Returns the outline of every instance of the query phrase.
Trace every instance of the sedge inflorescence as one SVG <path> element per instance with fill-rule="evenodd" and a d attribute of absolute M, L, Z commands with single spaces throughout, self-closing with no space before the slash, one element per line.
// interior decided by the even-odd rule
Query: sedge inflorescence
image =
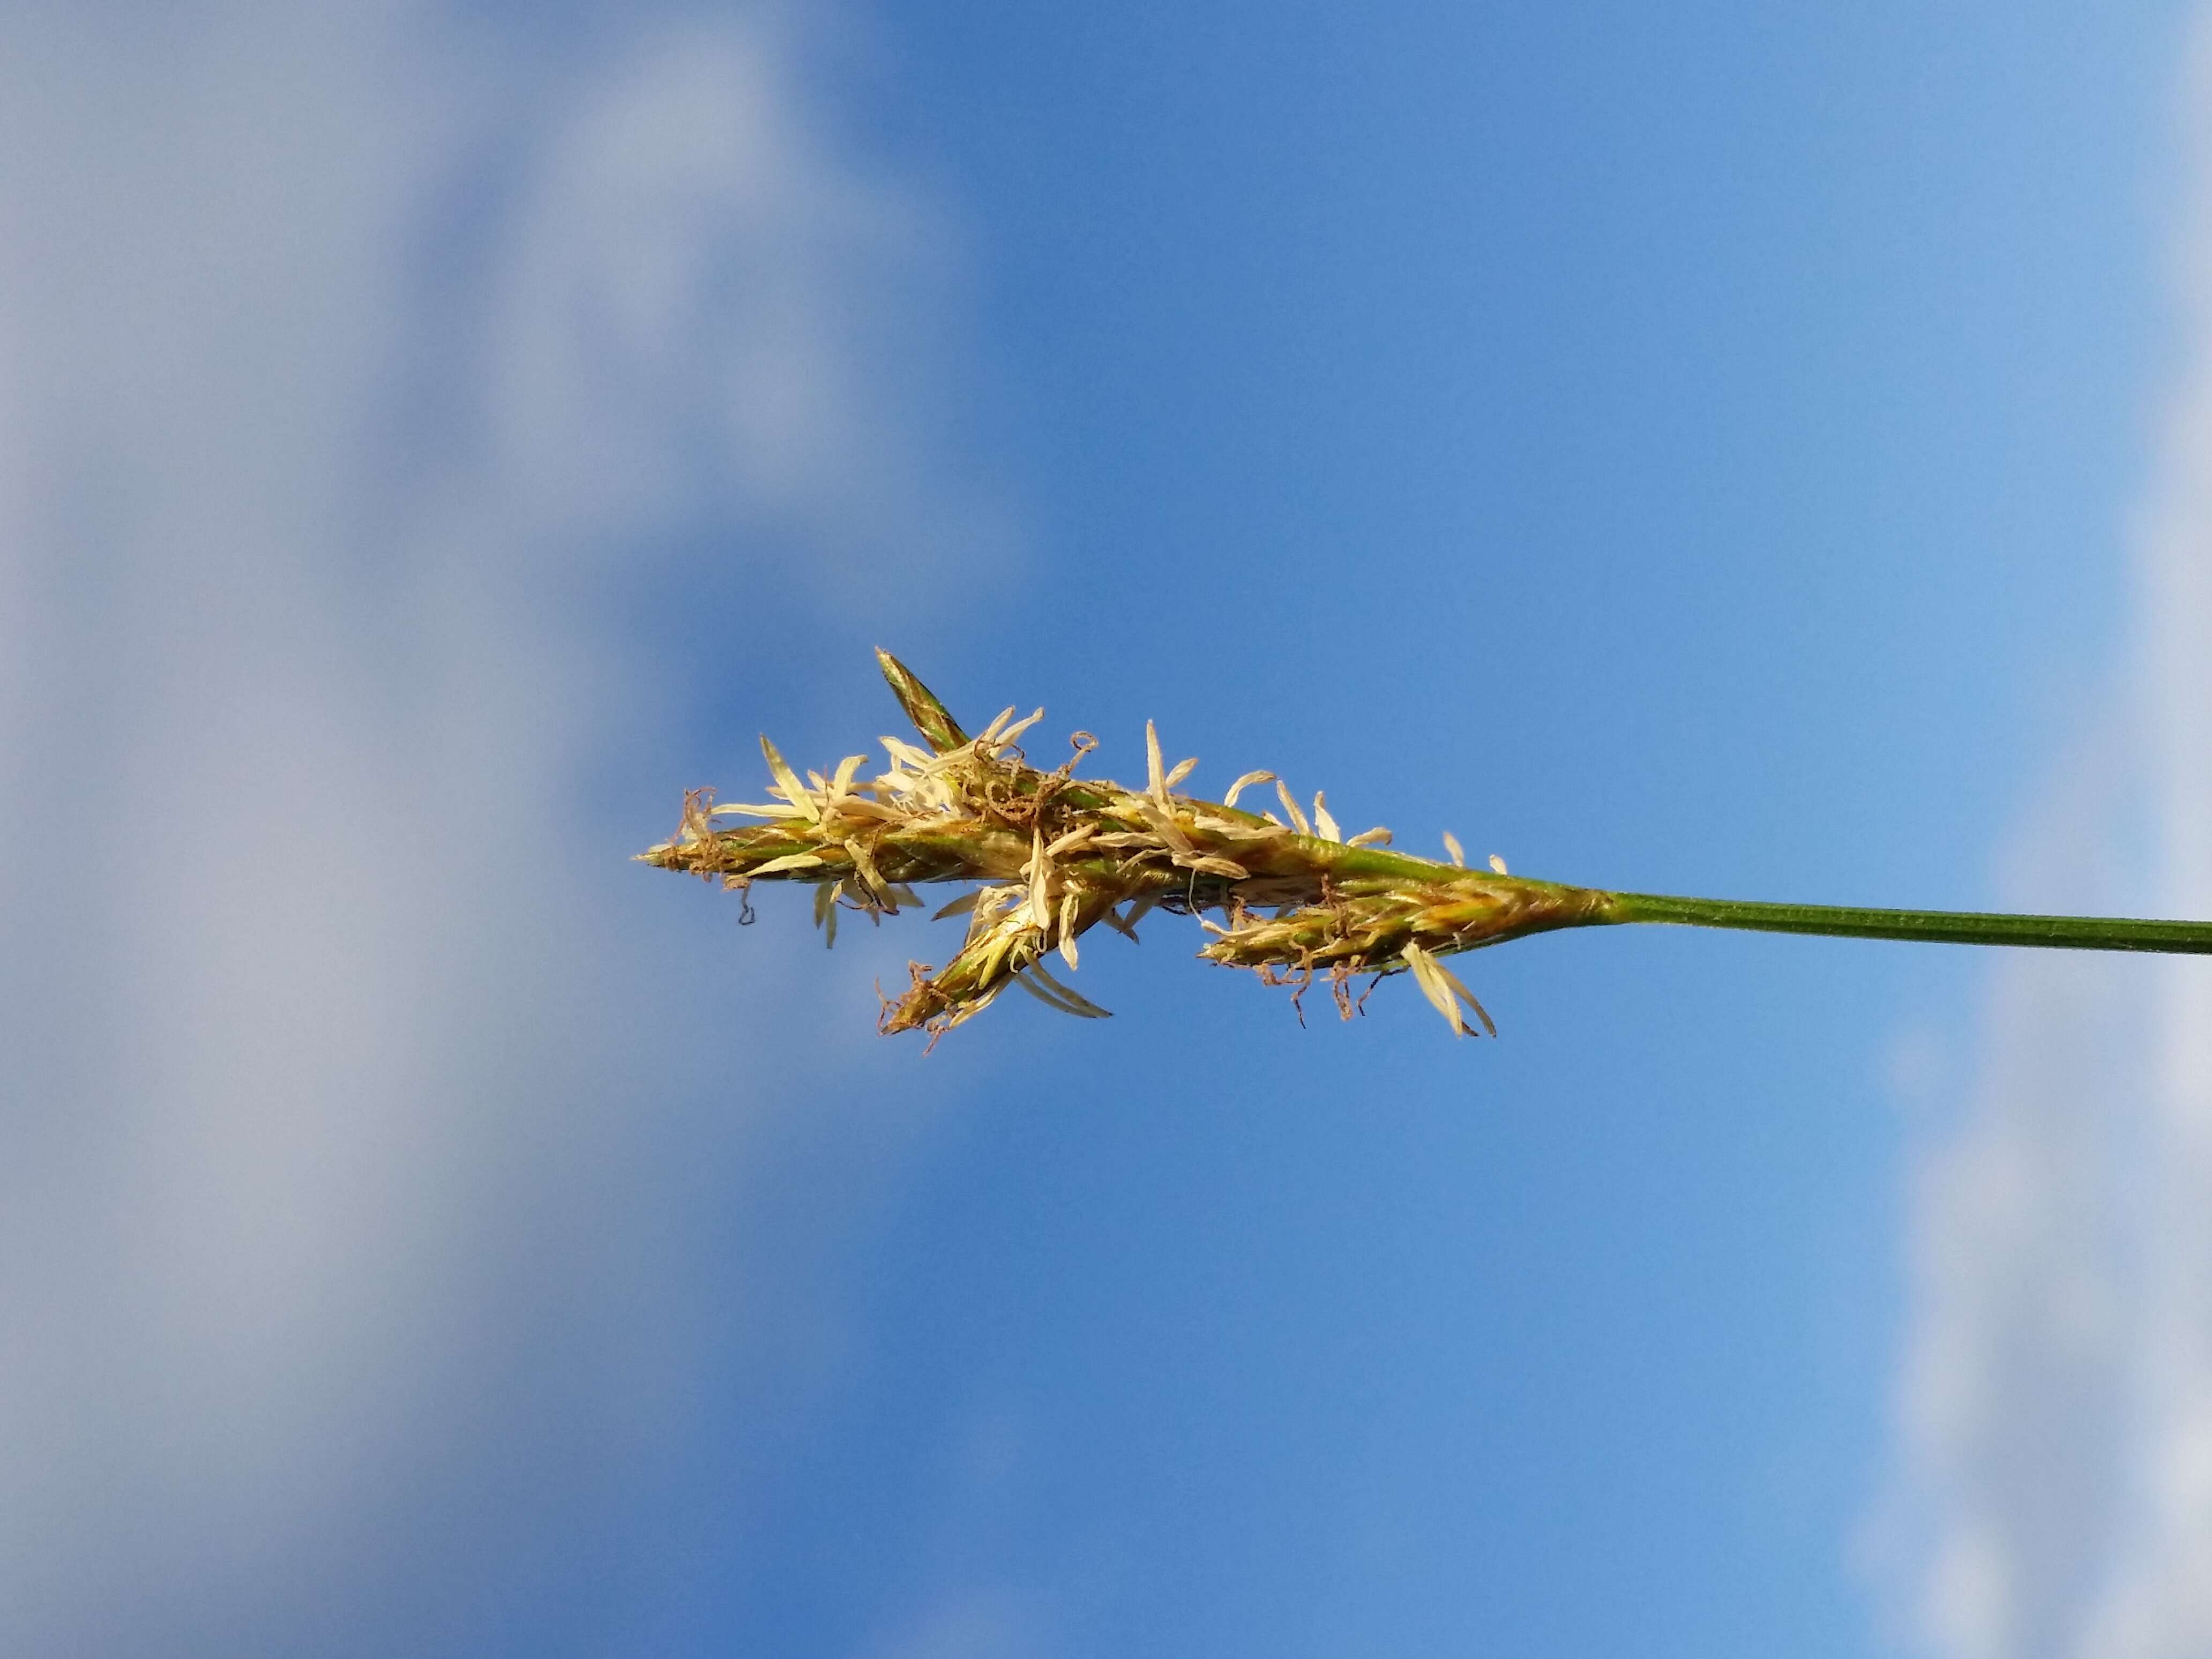
<path fill-rule="evenodd" d="M 833 940 L 840 911 L 860 911 L 876 920 L 917 907 L 916 884 L 957 882 L 969 889 L 935 914 L 968 916 L 965 940 L 943 968 L 912 964 L 910 986 L 882 1006 L 881 1030 L 943 1032 L 974 1017 L 1013 984 L 1064 1012 L 1091 1018 L 1106 1014 L 1047 968 L 1052 955 L 1075 969 L 1083 936 L 1102 924 L 1135 939 L 1137 921 L 1154 908 L 1196 917 L 1212 937 L 1200 955 L 1304 993 L 1319 978 L 1346 1018 L 1365 1000 L 1352 992 L 1357 977 L 1408 971 L 1457 1034 L 1468 1031 L 1468 1012 L 1494 1035 L 1488 1013 L 1438 957 L 1526 933 L 1592 921 L 1601 894 L 1511 877 L 1495 859 L 1490 870 L 1468 870 L 1451 837 L 1449 865 L 1389 853 L 1387 829 L 1344 837 L 1318 793 L 1310 815 L 1273 773 L 1247 772 L 1216 802 L 1179 792 L 1197 762 L 1165 766 L 1155 727 L 1146 725 L 1147 781 L 1141 789 L 1075 775 L 1096 739 L 1076 732 L 1068 760 L 1051 771 L 1030 764 L 1018 742 L 1044 712 L 1017 720 L 1011 708 L 972 738 L 908 670 L 879 650 L 881 667 L 923 742 L 883 738 L 888 769 L 864 779 L 862 755 L 801 779 L 764 736 L 761 744 L 774 781 L 766 804 L 716 804 L 708 790 L 688 793 L 677 836 L 639 856 L 651 866 L 694 873 L 745 895 L 756 881 L 802 882 L 815 888 L 815 917 Z M 1285 816 L 1237 806 L 1244 790 L 1271 782 Z"/>

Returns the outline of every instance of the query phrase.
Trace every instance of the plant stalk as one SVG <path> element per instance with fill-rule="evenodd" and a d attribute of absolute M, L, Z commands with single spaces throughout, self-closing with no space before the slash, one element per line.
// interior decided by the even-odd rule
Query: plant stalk
<path fill-rule="evenodd" d="M 1964 913 L 1733 901 L 1610 891 L 1590 920 L 1601 923 L 1651 922 L 1754 931 L 1945 943 L 2212 955 L 2212 922 L 1984 913 Z"/>

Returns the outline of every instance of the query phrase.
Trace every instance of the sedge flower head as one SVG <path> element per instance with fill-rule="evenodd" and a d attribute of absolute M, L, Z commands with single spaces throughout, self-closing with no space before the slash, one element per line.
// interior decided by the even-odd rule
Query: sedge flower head
<path fill-rule="evenodd" d="M 707 790 L 688 793 L 676 836 L 639 856 L 647 865 L 696 874 L 748 897 L 756 881 L 812 885 L 816 920 L 833 942 L 839 914 L 857 911 L 876 921 L 920 907 L 915 887 L 947 882 L 967 889 L 935 915 L 968 918 L 963 945 L 942 968 L 911 965 L 909 986 L 883 1002 L 882 1030 L 927 1030 L 933 1039 L 978 1014 L 1012 985 L 1077 1018 L 1106 1016 L 1046 966 L 1051 956 L 1073 971 L 1083 936 L 1102 924 L 1135 939 L 1137 922 L 1153 909 L 1196 917 L 1211 937 L 1201 956 L 1304 992 L 1321 978 L 1346 1018 L 1362 1006 L 1351 989 L 1358 976 L 1409 973 L 1457 1034 L 1470 1030 L 1462 1007 L 1494 1036 L 1489 1015 L 1437 957 L 1584 920 L 1596 895 L 1484 870 L 1468 870 L 1453 837 L 1449 866 L 1387 852 L 1390 832 L 1380 827 L 1346 838 L 1318 792 L 1310 815 L 1275 773 L 1247 772 L 1215 803 L 1179 791 L 1198 762 L 1166 764 L 1156 726 L 1146 724 L 1146 781 L 1140 789 L 1075 774 L 1097 740 L 1075 732 L 1067 760 L 1048 771 L 1030 763 L 1018 741 L 1044 717 L 1006 709 L 972 738 L 905 665 L 879 650 L 878 662 L 921 742 L 884 737 L 884 768 L 864 777 L 865 755 L 801 778 L 766 737 L 761 745 L 772 781 L 762 804 L 716 804 Z M 1273 782 L 1288 821 L 1237 805 L 1243 790 Z"/>

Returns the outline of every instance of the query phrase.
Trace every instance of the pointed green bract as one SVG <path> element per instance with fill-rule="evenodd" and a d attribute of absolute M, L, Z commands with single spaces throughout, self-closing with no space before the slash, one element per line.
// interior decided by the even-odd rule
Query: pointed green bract
<path fill-rule="evenodd" d="M 911 722 L 936 753 L 945 754 L 970 741 L 940 700 L 894 656 L 878 647 L 875 653 L 883 673 Z"/>

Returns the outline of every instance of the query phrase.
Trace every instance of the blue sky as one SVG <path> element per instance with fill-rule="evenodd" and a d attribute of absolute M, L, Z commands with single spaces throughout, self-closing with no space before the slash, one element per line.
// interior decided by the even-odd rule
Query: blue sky
<path fill-rule="evenodd" d="M 961 712 L 1042 704 L 1127 777 L 1151 718 L 1206 792 L 1263 765 L 1418 851 L 1447 829 L 1524 873 L 1639 890 L 1857 902 L 2212 913 L 2200 753 L 2205 506 L 2202 29 L 2177 5 L 1432 8 L 597 6 L 32 7 L 0 53 L 1 1042 L 15 1058 L 0 1193 L 0 1616 L 35 1653 L 767 1653 L 878 1659 L 1128 1653 L 2180 1654 L 2212 1641 L 2208 1291 L 2206 985 L 2183 970 L 1651 929 L 1537 939 L 1466 964 L 1503 1036 L 1457 1043 L 1401 984 L 1348 1027 L 1199 962 L 1169 917 L 1084 953 L 1096 1024 L 1000 1006 L 931 1054 L 874 1036 L 872 985 L 950 947 L 916 923 L 818 945 L 800 896 L 763 893 L 749 929 L 722 896 L 629 866 L 693 786 L 757 787 L 757 732 L 817 765 L 895 728 L 868 647 L 896 649 Z"/>

